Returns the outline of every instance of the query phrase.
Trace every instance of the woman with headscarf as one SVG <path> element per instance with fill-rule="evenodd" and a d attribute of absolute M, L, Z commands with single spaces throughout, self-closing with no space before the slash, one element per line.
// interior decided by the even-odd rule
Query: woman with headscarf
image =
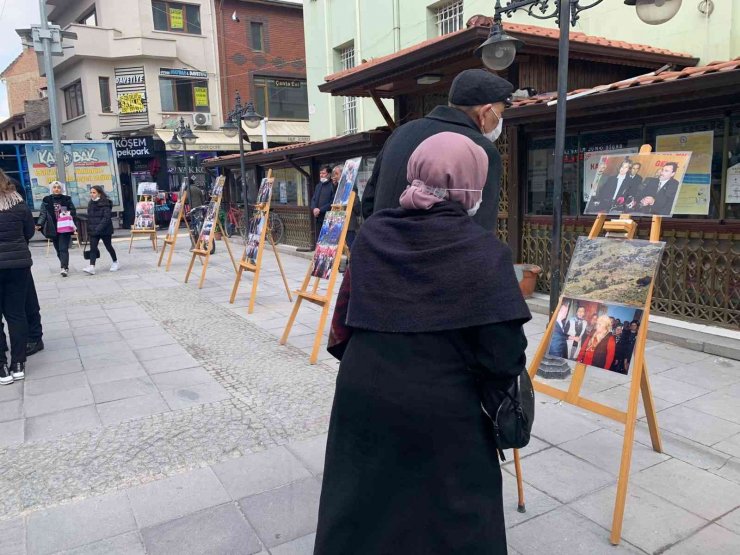
<path fill-rule="evenodd" d="M 506 389 L 524 369 L 526 341 L 522 326 L 531 316 L 517 284 L 510 249 L 470 218 L 480 204 L 488 166 L 485 151 L 463 135 L 446 132 L 427 138 L 413 153 L 406 168 L 409 185 L 400 198 L 401 208 L 381 210 L 366 221 L 355 241 L 351 263 L 341 288 L 348 297 L 346 328 L 352 331 L 342 353 L 329 429 L 315 555 L 410 554 L 503 554 L 507 552 L 502 499 L 502 483 L 491 421 L 482 410 L 481 399 L 485 388 Z"/>
<path fill-rule="evenodd" d="M 598 367 L 604 369 L 610 369 L 614 360 L 616 343 L 615 338 L 611 331 L 612 327 L 611 318 L 605 314 L 598 317 L 595 330 L 583 343 L 577 361 L 584 364 Z"/>
<path fill-rule="evenodd" d="M 51 194 L 43 197 L 37 227 L 47 239 L 51 239 L 60 262 L 60 275 L 67 278 L 69 270 L 69 247 L 74 229 L 58 226 L 60 215 L 67 214 L 73 219 L 76 215 L 76 209 L 70 196 L 64 195 L 63 184 L 58 181 L 51 181 L 50 186 Z"/>

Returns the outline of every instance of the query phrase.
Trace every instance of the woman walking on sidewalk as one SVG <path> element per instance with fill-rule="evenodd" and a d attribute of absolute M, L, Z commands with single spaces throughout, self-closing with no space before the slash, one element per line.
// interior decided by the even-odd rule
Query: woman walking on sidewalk
<path fill-rule="evenodd" d="M 30 271 L 32 260 L 28 242 L 34 236 L 34 223 L 30 210 L 4 172 L 0 169 L 0 305 L 4 317 L 8 324 L 11 347 L 11 365 L 8 369 L 5 351 L 0 352 L 0 384 L 5 385 L 25 378 L 26 347 L 28 332 L 25 310 L 27 288 L 31 278 Z"/>
<path fill-rule="evenodd" d="M 95 275 L 95 263 L 100 254 L 98 248 L 99 242 L 102 241 L 112 260 L 110 271 L 114 272 L 119 269 L 116 253 L 112 245 L 113 226 L 111 217 L 112 211 L 112 203 L 105 193 L 102 187 L 98 185 L 93 185 L 90 192 L 91 199 L 88 205 L 88 226 L 90 237 L 90 265 L 83 271 L 91 275 Z"/>
<path fill-rule="evenodd" d="M 41 231 L 46 238 L 52 240 L 55 250 L 60 261 L 62 277 L 67 277 L 69 269 L 69 246 L 75 228 L 60 225 L 60 216 L 69 216 L 73 219 L 76 215 L 76 208 L 72 202 L 71 197 L 63 194 L 63 184 L 57 180 L 50 183 L 51 194 L 43 198 L 38 221 L 36 228 Z"/>

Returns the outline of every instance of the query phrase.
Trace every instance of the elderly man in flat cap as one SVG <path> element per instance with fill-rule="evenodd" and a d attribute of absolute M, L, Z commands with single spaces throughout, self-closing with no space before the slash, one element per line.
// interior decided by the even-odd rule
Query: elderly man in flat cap
<path fill-rule="evenodd" d="M 511 83 L 483 69 L 470 69 L 462 72 L 455 77 L 449 91 L 448 106 L 437 106 L 426 117 L 406 123 L 395 130 L 386 142 L 378 156 L 371 177 L 366 186 L 362 200 L 362 212 L 365 219 L 381 209 L 398 207 L 400 195 L 408 185 L 406 174 L 409 157 L 419 144 L 431 136 L 443 132 L 455 132 L 466 136 L 484 149 L 488 156 L 488 174 L 483 193 L 482 203 L 473 219 L 487 229 L 492 230 L 496 227 L 502 165 L 500 155 L 493 143 L 501 133 L 503 121 L 502 111 L 509 105 L 513 87 Z"/>

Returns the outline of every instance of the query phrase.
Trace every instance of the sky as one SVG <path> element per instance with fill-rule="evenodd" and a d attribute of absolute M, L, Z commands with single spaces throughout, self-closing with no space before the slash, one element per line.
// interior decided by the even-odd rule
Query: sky
<path fill-rule="evenodd" d="M 0 71 L 4 70 L 22 50 L 20 38 L 14 31 L 18 28 L 28 28 L 33 24 L 40 23 L 38 0 L 0 0 Z M 8 117 L 7 97 L 4 84 L 0 84 L 0 121 Z"/>

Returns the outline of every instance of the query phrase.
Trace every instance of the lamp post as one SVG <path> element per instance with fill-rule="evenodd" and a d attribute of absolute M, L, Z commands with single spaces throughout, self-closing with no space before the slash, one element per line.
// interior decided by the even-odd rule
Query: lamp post
<path fill-rule="evenodd" d="M 189 125 L 186 125 L 183 117 L 181 117 L 178 126 L 173 131 L 173 138 L 167 143 L 172 147 L 176 149 L 182 147 L 183 151 L 184 174 L 186 179 L 188 179 L 188 198 L 190 195 L 190 182 L 188 174 L 187 145 L 189 144 L 193 144 L 198 137 L 193 133 Z"/>
<path fill-rule="evenodd" d="M 268 149 L 266 128 L 267 118 L 257 113 L 255 110 L 253 102 L 250 100 L 247 104 L 245 111 L 244 120 L 247 126 L 251 129 L 255 129 L 261 126 L 263 149 Z"/>
<path fill-rule="evenodd" d="M 235 107 L 229 114 L 226 122 L 221 128 L 225 135 L 229 137 L 233 137 L 238 134 L 239 140 L 240 167 L 241 183 L 245 208 L 246 209 L 248 202 L 248 197 L 247 184 L 245 170 L 243 136 L 241 124 L 247 111 L 245 107 L 242 105 L 240 93 L 237 91 L 235 97 Z"/>
<path fill-rule="evenodd" d="M 504 7 L 501 0 L 496 0 L 493 22 L 489 38 L 474 51 L 486 67 L 495 71 L 503 70 L 512 64 L 517 53 L 525 44 L 520 40 L 505 33 L 502 22 L 502 15 L 510 17 L 520 9 L 537 19 L 557 19 L 559 27 L 557 95 L 553 183 L 553 225 L 550 256 L 550 315 L 554 312 L 560 297 L 561 266 L 562 190 L 566 126 L 566 106 L 568 83 L 568 65 L 570 25 L 576 25 L 581 12 L 601 4 L 604 0 L 593 0 L 586 2 L 579 0 L 509 0 Z M 659 24 L 669 20 L 676 14 L 681 5 L 681 0 L 624 0 L 624 5 L 635 5 L 638 17 L 646 23 Z M 548 377 L 556 377 L 545 370 L 541 373 Z M 558 377 L 565 377 L 570 373 L 569 368 L 566 374 Z"/>

